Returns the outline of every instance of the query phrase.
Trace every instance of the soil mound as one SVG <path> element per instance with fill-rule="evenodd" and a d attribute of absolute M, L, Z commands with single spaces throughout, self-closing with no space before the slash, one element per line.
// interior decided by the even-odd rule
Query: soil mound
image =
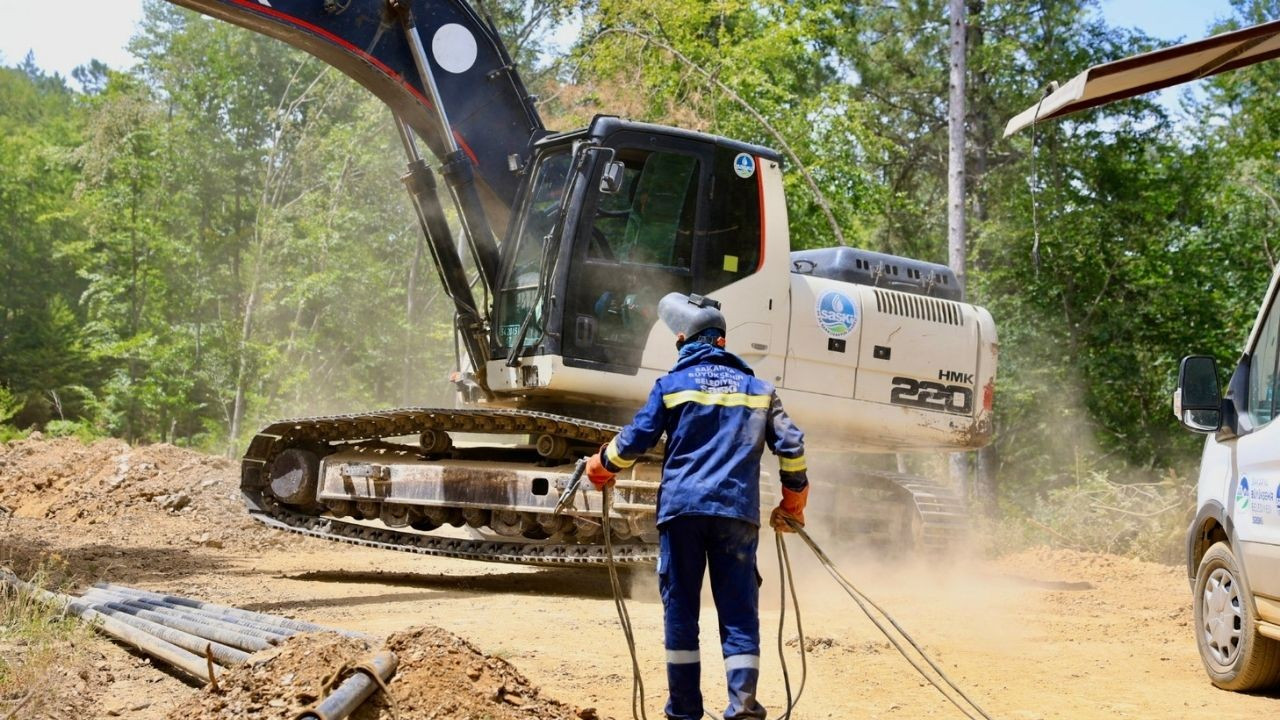
<path fill-rule="evenodd" d="M 399 718 L 409 720 L 440 718 L 511 720 L 563 720 L 595 717 L 592 710 L 580 710 L 543 696 L 519 671 L 503 659 L 485 655 L 465 640 L 437 627 L 424 626 L 397 633 L 388 639 L 385 646 L 396 654 L 399 664 L 389 686 Z M 290 720 L 324 695 L 325 683 L 337 669 L 365 658 L 375 648 L 362 640 L 324 633 L 294 636 L 277 648 L 254 655 L 249 662 L 222 677 L 219 692 L 206 687 L 170 711 L 169 720 Z M 391 720 L 391 703 L 379 692 L 352 715 L 353 720 Z"/>
<path fill-rule="evenodd" d="M 135 447 L 118 440 L 101 440 L 87 445 L 73 438 L 43 439 L 37 436 L 0 445 L 0 504 L 17 518 L 52 520 L 61 526 L 86 526 L 86 531 L 99 541 L 138 534 L 131 521 L 144 521 L 148 536 L 156 540 L 219 547 L 241 533 L 257 531 L 257 527 L 244 510 L 238 496 L 236 463 L 229 459 L 207 455 L 165 444 Z"/>

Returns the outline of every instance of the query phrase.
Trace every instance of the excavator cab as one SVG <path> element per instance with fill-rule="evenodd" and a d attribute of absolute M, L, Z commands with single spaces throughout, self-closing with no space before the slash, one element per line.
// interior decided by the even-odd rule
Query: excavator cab
<path fill-rule="evenodd" d="M 760 157 L 777 160 L 771 150 L 706 135 L 600 116 L 584 131 L 549 137 L 536 145 L 527 185 L 508 235 L 495 305 L 493 357 L 505 357 L 511 365 L 524 356 L 555 355 L 567 366 L 635 376 L 657 319 L 657 301 L 670 291 L 708 294 L 756 273 L 762 260 L 761 181 L 736 158 L 746 155 L 752 168 Z"/>

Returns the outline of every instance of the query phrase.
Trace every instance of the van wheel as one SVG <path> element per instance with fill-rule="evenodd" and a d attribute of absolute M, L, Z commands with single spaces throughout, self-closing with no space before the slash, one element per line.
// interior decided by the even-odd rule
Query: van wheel
<path fill-rule="evenodd" d="M 1280 682 L 1280 643 L 1259 634 L 1251 610 L 1251 596 L 1240 566 L 1229 545 L 1219 542 L 1211 546 L 1200 562 L 1196 576 L 1194 598 L 1194 626 L 1199 653 L 1211 681 L 1220 688 L 1235 691 L 1253 690 Z"/>

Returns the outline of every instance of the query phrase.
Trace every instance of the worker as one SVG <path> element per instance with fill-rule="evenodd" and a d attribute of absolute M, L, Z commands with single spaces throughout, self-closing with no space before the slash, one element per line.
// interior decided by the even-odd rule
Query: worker
<path fill-rule="evenodd" d="M 769 520 L 776 531 L 791 532 L 788 520 L 802 526 L 808 490 L 802 432 L 789 420 L 772 385 L 755 377 L 746 362 L 724 349 L 727 326 L 716 302 L 699 296 L 670 293 L 659 302 L 659 316 L 675 335 L 679 358 L 670 372 L 656 381 L 647 402 L 629 425 L 587 462 L 587 477 L 601 490 L 666 435 L 665 455 L 656 511 L 660 546 L 658 572 L 663 608 L 669 697 L 664 712 L 675 720 L 695 720 L 702 717 L 698 616 L 703 576 L 708 569 L 719 622 L 729 699 L 724 718 L 765 718 L 765 710 L 756 699 L 760 651 L 758 603 L 760 579 L 755 566 L 759 524 L 759 471 L 764 446 L 780 457 L 782 501 Z"/>

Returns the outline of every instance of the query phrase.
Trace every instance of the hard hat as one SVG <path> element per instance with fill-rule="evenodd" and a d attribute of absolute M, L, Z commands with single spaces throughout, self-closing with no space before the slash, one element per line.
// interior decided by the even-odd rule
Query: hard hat
<path fill-rule="evenodd" d="M 658 313 L 661 320 L 677 337 L 678 346 L 704 335 L 713 336 L 706 339 L 707 343 L 720 344 L 713 342 L 715 338 L 724 338 L 726 333 L 726 323 L 718 301 L 695 294 L 686 295 L 676 292 L 672 292 L 663 297 L 658 305 Z"/>

